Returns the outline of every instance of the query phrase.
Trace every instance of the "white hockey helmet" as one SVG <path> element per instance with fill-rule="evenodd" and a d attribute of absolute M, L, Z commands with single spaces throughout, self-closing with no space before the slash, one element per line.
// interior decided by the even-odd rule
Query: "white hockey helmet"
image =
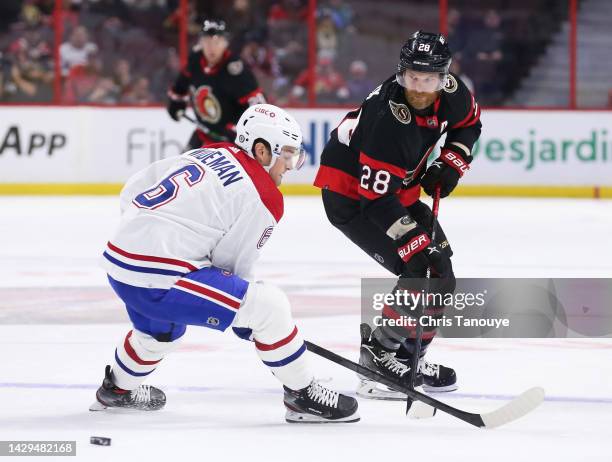
<path fill-rule="evenodd" d="M 258 104 L 249 107 L 241 116 L 236 126 L 236 135 L 235 143 L 253 157 L 252 149 L 256 139 L 262 139 L 269 143 L 274 162 L 269 165 L 273 165 L 277 157 L 282 156 L 286 157 L 291 169 L 298 169 L 303 165 L 305 156 L 302 144 L 302 134 L 300 126 L 294 118 L 284 110 L 271 104 Z"/>

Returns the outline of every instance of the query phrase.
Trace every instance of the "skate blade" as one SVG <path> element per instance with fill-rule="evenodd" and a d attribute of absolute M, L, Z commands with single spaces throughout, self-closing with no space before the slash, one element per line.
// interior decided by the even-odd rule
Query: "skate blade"
<path fill-rule="evenodd" d="M 423 384 L 423 390 L 428 393 L 443 393 L 455 391 L 459 388 L 457 384 L 456 383 L 451 385 L 440 387 L 431 387 L 425 384 Z"/>
<path fill-rule="evenodd" d="M 349 416 L 339 419 L 333 420 L 310 414 L 296 412 L 291 410 L 287 410 L 285 417 L 286 422 L 291 423 L 314 424 L 324 424 L 347 423 L 352 423 L 357 422 L 361 419 L 357 412 Z"/>
<path fill-rule="evenodd" d="M 388 388 L 383 385 L 377 383 L 369 380 L 362 380 L 358 386 L 356 393 L 359 397 L 367 399 L 377 400 L 400 401 L 404 401 L 407 399 L 405 394 Z"/>
<path fill-rule="evenodd" d="M 90 411 L 99 411 L 106 410 L 108 407 L 96 400 L 89 408 Z"/>

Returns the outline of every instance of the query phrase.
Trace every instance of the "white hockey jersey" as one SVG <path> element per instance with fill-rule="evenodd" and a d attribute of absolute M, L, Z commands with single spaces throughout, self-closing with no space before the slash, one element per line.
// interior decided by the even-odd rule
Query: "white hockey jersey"
<path fill-rule="evenodd" d="M 283 196 L 269 175 L 257 161 L 232 143 L 220 143 L 187 152 L 177 157 L 162 160 L 152 164 L 129 179 L 120 194 L 122 217 L 118 230 L 109 242 L 103 256 L 102 263 L 109 276 L 116 280 L 133 286 L 166 289 L 187 273 L 212 265 L 229 271 L 246 280 L 252 280 L 254 264 L 260 251 L 283 214 Z"/>

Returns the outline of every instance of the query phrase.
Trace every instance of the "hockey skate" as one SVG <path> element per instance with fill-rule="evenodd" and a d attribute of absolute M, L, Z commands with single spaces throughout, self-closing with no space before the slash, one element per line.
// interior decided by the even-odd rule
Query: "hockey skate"
<path fill-rule="evenodd" d="M 456 374 L 454 369 L 439 364 L 435 364 L 428 361 L 423 357 L 419 362 L 419 372 L 423 377 L 423 390 L 430 393 L 449 392 L 454 391 L 458 389 Z M 411 361 L 411 359 L 398 359 L 401 361 Z"/>
<path fill-rule="evenodd" d="M 314 379 L 308 387 L 298 390 L 294 390 L 284 387 L 285 392 L 284 397 L 284 403 L 287 410 L 285 418 L 288 423 L 345 423 L 356 422 L 360 420 L 357 410 L 358 406 L 357 402 L 354 398 L 338 393 L 323 386 Z"/>
<path fill-rule="evenodd" d="M 373 370 L 397 379 L 408 378 L 412 359 L 409 353 L 402 348 L 398 354 L 386 351 L 379 346 L 377 347 L 371 338 L 371 328 L 365 323 L 360 327 L 361 337 L 360 364 Z M 449 392 L 458 389 L 455 370 L 444 366 L 428 362 L 425 358 L 420 358 L 416 386 L 421 386 L 425 392 Z M 406 396 L 402 393 L 375 382 L 365 377 L 360 376 L 360 382 L 356 395 L 369 399 L 392 400 L 405 400 Z"/>
<path fill-rule="evenodd" d="M 107 365 L 105 371 L 105 377 L 101 386 L 97 391 L 96 396 L 96 400 L 89 408 L 90 411 L 98 411 L 110 408 L 118 408 L 151 411 L 162 409 L 166 402 L 166 397 L 163 391 L 157 388 L 147 385 L 142 385 L 133 390 L 124 390 L 114 385 L 111 374 L 111 367 Z"/>
<path fill-rule="evenodd" d="M 395 352 L 385 350 L 380 344 L 371 338 L 371 328 L 366 324 L 362 324 L 360 328 L 361 334 L 361 343 L 359 364 L 369 369 L 389 377 L 393 379 L 408 382 L 410 375 L 410 363 L 399 361 L 396 357 Z M 363 376 L 359 376 L 360 382 L 357 391 L 357 395 L 369 399 L 392 400 L 405 400 L 405 395 Z M 422 376 L 418 373 L 415 385 L 419 387 L 422 383 Z"/>

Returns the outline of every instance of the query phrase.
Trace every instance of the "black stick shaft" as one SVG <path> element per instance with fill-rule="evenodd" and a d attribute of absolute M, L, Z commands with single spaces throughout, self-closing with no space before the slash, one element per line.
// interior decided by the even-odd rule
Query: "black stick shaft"
<path fill-rule="evenodd" d="M 417 375 L 420 358 L 420 353 L 422 342 L 423 327 L 421 323 L 421 318 L 424 313 L 424 303 L 420 303 L 416 310 L 416 318 L 417 322 L 416 326 L 414 350 L 411 363 L 411 369 L 410 373 L 409 386 L 414 389 Z M 438 185 L 435 189 L 432 210 L 431 233 L 431 238 L 432 244 L 435 244 L 437 221 L 440 198 L 440 186 Z M 406 405 L 406 414 L 408 414 L 413 401 L 409 396 L 407 396 Z M 429 291 L 430 285 L 428 280 L 426 282 L 424 293 L 426 298 Z M 426 279 L 429 280 L 431 274 L 431 270 L 428 266 L 426 274 Z"/>
<path fill-rule="evenodd" d="M 485 423 L 480 415 L 460 410 L 437 400 L 423 393 L 417 391 L 379 373 L 369 369 L 345 358 L 335 353 L 306 340 L 305 343 L 308 350 L 356 373 L 364 376 L 376 382 L 381 383 L 391 388 L 406 394 L 411 400 L 418 400 L 472 425 L 478 427 L 484 427 Z"/>

